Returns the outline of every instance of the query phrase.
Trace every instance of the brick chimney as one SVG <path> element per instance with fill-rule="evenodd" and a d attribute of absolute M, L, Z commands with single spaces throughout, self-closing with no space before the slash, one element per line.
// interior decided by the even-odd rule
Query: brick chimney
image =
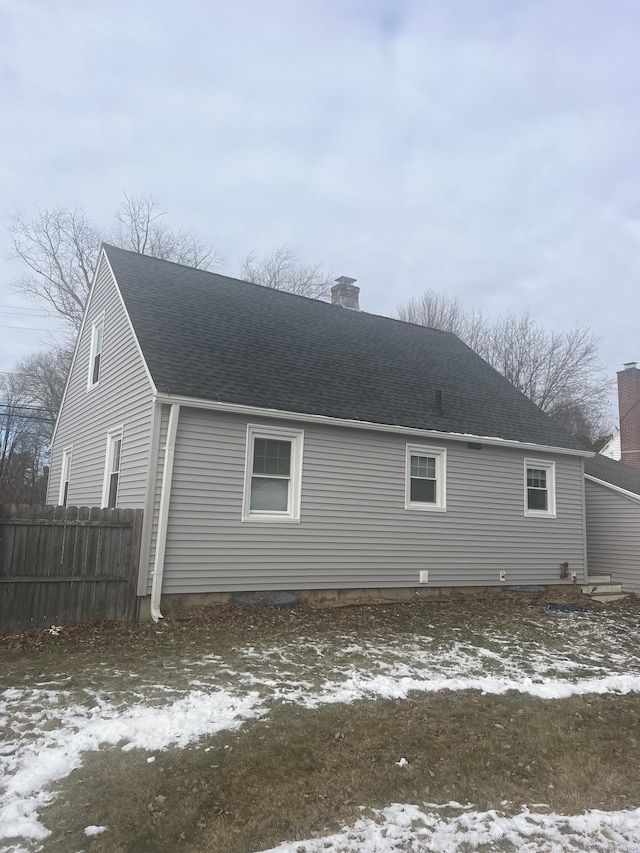
<path fill-rule="evenodd" d="M 356 279 L 342 276 L 335 280 L 336 284 L 332 286 L 331 290 L 332 304 L 337 305 L 355 310 L 359 310 L 359 294 L 360 288 L 354 285 Z"/>
<path fill-rule="evenodd" d="M 634 362 L 624 364 L 624 370 L 617 373 L 620 428 L 621 458 L 622 462 L 640 470 L 640 371 Z"/>

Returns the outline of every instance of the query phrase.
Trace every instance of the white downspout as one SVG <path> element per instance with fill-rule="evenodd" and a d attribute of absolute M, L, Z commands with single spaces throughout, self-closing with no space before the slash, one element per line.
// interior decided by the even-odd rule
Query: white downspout
<path fill-rule="evenodd" d="M 172 482 L 175 442 L 180 408 L 180 404 L 171 404 L 164 453 L 164 460 L 159 509 L 159 514 L 154 558 L 150 610 L 151 617 L 155 623 L 163 617 L 160 611 L 160 605 L 168 524 L 170 497 Z"/>

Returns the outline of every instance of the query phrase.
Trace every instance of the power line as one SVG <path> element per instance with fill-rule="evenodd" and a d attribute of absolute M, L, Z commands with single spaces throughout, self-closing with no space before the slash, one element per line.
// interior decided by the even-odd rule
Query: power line
<path fill-rule="evenodd" d="M 39 421 L 49 423 L 55 423 L 56 417 L 42 417 L 37 415 L 27 414 L 12 413 L 10 418 L 19 418 L 28 420 Z"/>
<path fill-rule="evenodd" d="M 31 313 L 23 311 L 8 310 L 4 309 L 2 311 L 2 316 L 25 316 L 33 318 L 45 318 L 51 315 L 47 313 L 39 312 L 35 313 Z"/>
<path fill-rule="evenodd" d="M 4 308 L 20 310 L 36 312 L 43 312 L 48 314 L 52 314 L 48 309 L 38 308 L 29 308 L 28 306 L 14 305 L 0 304 L 0 308 Z"/>
<path fill-rule="evenodd" d="M 28 404 L 22 404 L 7 402 L 0 402 L 0 407 L 8 408 L 23 409 L 29 409 L 37 411 L 44 411 L 53 414 L 57 414 L 57 410 L 51 408 L 40 406 L 36 406 Z"/>
<path fill-rule="evenodd" d="M 53 328 L 42 328 L 28 327 L 24 327 L 9 325 L 0 325 L 0 328 L 5 328 L 12 329 L 16 331 L 31 331 L 52 332 L 57 331 Z"/>

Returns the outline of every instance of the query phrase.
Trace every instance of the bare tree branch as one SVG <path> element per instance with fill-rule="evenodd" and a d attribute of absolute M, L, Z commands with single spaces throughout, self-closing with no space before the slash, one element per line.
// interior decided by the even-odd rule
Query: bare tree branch
<path fill-rule="evenodd" d="M 79 209 L 72 210 L 58 207 L 51 210 L 39 210 L 33 220 L 26 220 L 23 215 L 16 213 L 10 221 L 9 228 L 12 238 L 14 255 L 25 263 L 30 272 L 14 284 L 17 290 L 35 299 L 43 301 L 75 329 L 79 328 L 99 251 L 102 234 L 87 218 L 85 213 Z"/>
<path fill-rule="evenodd" d="M 328 299 L 333 281 L 332 275 L 322 272 L 320 264 L 308 265 L 301 263 L 293 252 L 287 246 L 281 246 L 262 258 L 258 258 L 255 252 L 249 253 L 242 262 L 242 275 L 247 280 L 271 288 L 315 299 Z"/>
<path fill-rule="evenodd" d="M 106 238 L 126 249 L 206 270 L 220 265 L 224 259 L 209 246 L 203 243 L 189 230 L 172 231 L 162 220 L 167 211 L 150 195 L 130 196 L 126 194 L 119 208 L 114 229 L 107 234 L 93 224 L 82 209 L 58 208 L 39 210 L 32 220 L 17 212 L 10 220 L 8 228 L 12 239 L 14 256 L 22 261 L 30 271 L 14 284 L 16 290 L 44 303 L 66 321 L 75 332 L 79 329 L 96 266 L 102 241 Z"/>
<path fill-rule="evenodd" d="M 459 299 L 430 290 L 397 309 L 399 319 L 455 333 L 531 400 L 573 434 L 592 446 L 609 431 L 606 415 L 607 399 L 611 384 L 599 363 L 599 339 L 587 328 L 578 327 L 568 332 L 548 331 L 534 321 L 529 312 L 519 315 L 509 313 L 490 323 L 477 312 L 465 310 Z"/>
<path fill-rule="evenodd" d="M 130 196 L 125 193 L 117 213 L 117 223 L 109 238 L 118 246 L 139 253 L 202 269 L 210 269 L 218 267 L 224 262 L 224 257 L 213 250 L 212 246 L 202 243 L 190 229 L 173 231 L 160 219 L 167 215 L 167 210 L 151 195 L 145 194 Z"/>

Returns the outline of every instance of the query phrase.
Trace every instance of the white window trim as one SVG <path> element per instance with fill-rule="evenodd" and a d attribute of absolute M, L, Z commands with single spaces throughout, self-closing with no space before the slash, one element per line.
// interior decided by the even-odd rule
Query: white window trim
<path fill-rule="evenodd" d="M 70 477 L 73 453 L 73 446 L 71 446 L 64 448 L 62 454 L 61 477 L 59 490 L 58 503 L 59 507 L 65 505 L 64 497 L 64 489 L 65 483 L 70 483 Z M 66 478 L 65 475 L 65 467 L 66 469 Z"/>
<path fill-rule="evenodd" d="M 116 507 L 121 484 L 122 460 L 122 455 L 124 444 L 123 438 L 124 426 L 121 426 L 107 432 L 106 446 L 101 507 L 106 508 L 108 507 L 111 467 L 113 460 L 114 444 L 118 437 L 121 441 L 120 456 L 120 464 L 118 480 L 118 486 L 116 494 Z"/>
<path fill-rule="evenodd" d="M 446 448 L 412 444 L 406 444 L 405 473 L 405 509 L 432 512 L 446 512 Z M 411 455 L 430 456 L 436 458 L 436 503 L 416 502 L 410 500 L 411 476 Z"/>
<path fill-rule="evenodd" d="M 247 424 L 242 521 L 254 523 L 299 523 L 300 518 L 302 467 L 303 453 L 304 431 L 277 427 Z M 291 459 L 289 504 L 286 512 L 251 511 L 250 507 L 251 493 L 251 481 L 253 473 L 253 459 L 255 442 L 256 438 L 263 438 L 269 440 L 291 441 L 292 446 Z"/>
<path fill-rule="evenodd" d="M 542 460 L 529 458 L 524 458 L 524 513 L 525 517 L 551 518 L 556 518 L 556 491 L 555 462 L 546 460 Z M 527 468 L 544 469 L 547 473 L 547 482 L 548 506 L 547 510 L 536 510 L 528 508 Z"/>
<path fill-rule="evenodd" d="M 102 372 L 103 366 L 104 338 L 105 324 L 105 314 L 103 311 L 102 314 L 94 320 L 91 327 L 90 350 L 89 368 L 87 378 L 87 390 L 97 387 L 100 383 L 100 377 Z M 97 331 L 99 327 L 102 327 L 102 337 L 100 353 L 100 363 L 97 381 L 93 382 L 93 372 L 95 356 L 97 355 L 96 349 Z"/>

